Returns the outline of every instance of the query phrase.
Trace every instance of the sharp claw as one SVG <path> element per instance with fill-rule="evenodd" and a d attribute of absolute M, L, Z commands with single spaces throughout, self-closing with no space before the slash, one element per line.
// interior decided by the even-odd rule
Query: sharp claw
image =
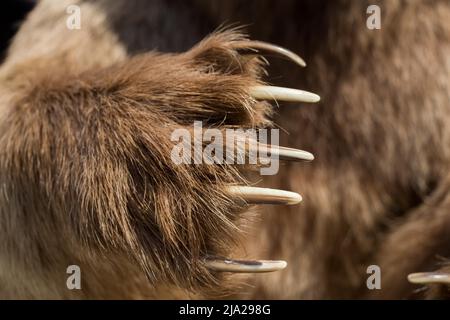
<path fill-rule="evenodd" d="M 289 59 L 293 61 L 302 67 L 306 67 L 306 63 L 305 62 L 300 56 L 289 50 L 282 47 L 261 41 L 253 41 L 250 40 L 246 41 L 239 41 L 238 45 L 239 47 L 248 48 L 252 48 L 254 49 L 267 51 L 276 53 Z"/>
<path fill-rule="evenodd" d="M 408 281 L 412 283 L 419 284 L 450 284 L 450 274 L 446 273 L 434 272 L 425 272 L 421 273 L 413 273 L 408 275 Z"/>
<path fill-rule="evenodd" d="M 243 273 L 258 273 L 278 271 L 284 269 L 287 265 L 286 261 L 270 260 L 243 260 L 221 259 L 207 259 L 206 264 L 209 269 L 216 271 L 224 272 Z"/>
<path fill-rule="evenodd" d="M 281 87 L 271 86 L 262 86 L 252 86 L 250 93 L 255 99 L 262 100 L 275 100 L 295 102 L 300 102 L 315 103 L 320 101 L 320 96 L 310 92 L 302 90 Z"/>
<path fill-rule="evenodd" d="M 247 141 L 247 137 L 238 137 L 239 141 L 245 144 L 245 147 L 248 153 L 254 156 L 273 158 L 286 161 L 310 161 L 314 160 L 314 155 L 311 153 L 303 150 L 285 147 L 280 146 L 261 143 L 256 140 L 252 139 L 249 141 Z"/>
<path fill-rule="evenodd" d="M 284 147 L 278 147 L 276 148 L 272 148 L 271 153 L 278 152 L 278 155 L 279 159 L 287 161 L 297 161 L 299 160 L 310 161 L 314 160 L 314 155 L 306 151 L 302 150 Z"/>
<path fill-rule="evenodd" d="M 281 204 L 294 205 L 299 203 L 302 201 L 302 197 L 297 193 L 283 190 L 266 188 L 255 187 L 245 186 L 230 186 L 228 190 L 232 195 L 243 200 L 249 204 Z"/>
<path fill-rule="evenodd" d="M 275 157 L 281 160 L 288 161 L 310 161 L 314 160 L 314 155 L 308 152 L 303 150 L 284 147 L 273 145 L 267 145 L 258 143 L 258 148 L 266 148 L 271 157 Z"/>

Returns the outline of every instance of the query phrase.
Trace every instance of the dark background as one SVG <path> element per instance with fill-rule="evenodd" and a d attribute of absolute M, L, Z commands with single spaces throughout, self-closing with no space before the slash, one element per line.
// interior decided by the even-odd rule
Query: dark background
<path fill-rule="evenodd" d="M 5 52 L 12 38 L 17 31 L 21 21 L 25 18 L 26 14 L 32 9 L 35 3 L 35 0 L 0 0 L 0 59 L 3 60 L 4 58 Z"/>

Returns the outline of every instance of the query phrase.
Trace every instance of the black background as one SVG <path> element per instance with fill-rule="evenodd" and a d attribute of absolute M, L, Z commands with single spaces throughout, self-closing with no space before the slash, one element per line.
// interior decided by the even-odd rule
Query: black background
<path fill-rule="evenodd" d="M 11 39 L 19 27 L 20 23 L 29 11 L 34 7 L 35 1 L 31 0 L 0 0 L 0 59 L 3 60 L 5 52 L 9 44 Z"/>
<path fill-rule="evenodd" d="M 87 319 L 98 315 L 100 319 L 104 319 L 111 314 L 114 318 L 133 319 L 274 319 L 347 319 L 387 319 L 396 316 L 403 319 L 411 317 L 425 319 L 429 319 L 447 314 L 450 304 L 446 301 L 342 301 L 335 300 L 322 301 L 201 301 L 195 301 L 7 301 L 0 302 L 1 314 L 26 315 L 30 314 L 34 317 L 41 313 L 46 318 L 55 315 L 60 319 L 72 318 Z M 180 307 L 187 305 L 194 306 L 212 306 L 216 309 L 223 309 L 225 305 L 253 305 L 257 304 L 270 305 L 271 315 L 235 315 L 230 317 L 216 312 L 211 317 L 201 316 L 188 316 L 179 314 Z"/>

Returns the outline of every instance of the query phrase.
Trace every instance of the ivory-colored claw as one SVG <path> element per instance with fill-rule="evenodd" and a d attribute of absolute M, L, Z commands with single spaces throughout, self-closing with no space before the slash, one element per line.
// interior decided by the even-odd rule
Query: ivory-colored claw
<path fill-rule="evenodd" d="M 299 203 L 302 201 L 302 197 L 297 193 L 283 190 L 266 188 L 245 186 L 229 186 L 228 190 L 230 194 L 245 201 L 246 203 L 251 204 L 279 204 L 294 205 Z"/>
<path fill-rule="evenodd" d="M 262 100 L 276 100 L 292 102 L 298 102 L 315 103 L 320 101 L 320 96 L 313 93 L 307 91 L 289 88 L 280 87 L 272 86 L 255 86 L 250 89 L 250 93 L 255 99 Z"/>
<path fill-rule="evenodd" d="M 303 150 L 291 148 L 268 144 L 262 143 L 250 138 L 250 142 L 246 136 L 241 137 L 236 137 L 239 139 L 239 143 L 243 143 L 248 153 L 256 158 L 259 154 L 259 157 L 275 158 L 280 160 L 289 161 L 310 161 L 314 160 L 314 155 L 311 153 Z"/>
<path fill-rule="evenodd" d="M 285 57 L 293 61 L 302 67 L 306 67 L 306 63 L 300 56 L 289 50 L 285 48 L 272 44 L 261 41 L 244 40 L 246 41 L 240 41 L 236 44 L 240 47 L 249 48 L 271 52 L 273 52 Z"/>
<path fill-rule="evenodd" d="M 267 149 L 267 153 L 270 153 L 270 156 L 286 161 L 310 161 L 314 160 L 314 155 L 306 151 L 298 149 L 284 147 L 272 145 L 267 145 L 258 143 L 258 149 L 265 148 L 265 152 Z"/>
<path fill-rule="evenodd" d="M 243 260 L 221 259 L 207 259 L 206 264 L 209 269 L 216 271 L 224 272 L 243 273 L 260 273 L 278 271 L 284 269 L 287 265 L 286 261 L 270 260 Z"/>
<path fill-rule="evenodd" d="M 277 152 L 280 160 L 291 161 L 297 161 L 301 160 L 306 161 L 310 161 L 314 160 L 314 155 L 309 152 L 302 150 L 284 147 L 276 147 L 278 148 L 273 148 L 271 149 L 271 153 Z"/>
<path fill-rule="evenodd" d="M 446 273 L 434 272 L 425 272 L 421 273 L 413 273 L 408 275 L 408 281 L 412 283 L 419 284 L 450 284 L 450 274 Z"/>

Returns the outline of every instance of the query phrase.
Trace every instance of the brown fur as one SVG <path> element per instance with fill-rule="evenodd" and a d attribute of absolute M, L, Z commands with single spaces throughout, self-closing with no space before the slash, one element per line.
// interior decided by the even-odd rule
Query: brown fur
<path fill-rule="evenodd" d="M 416 287 L 405 281 L 408 273 L 441 268 L 439 257 L 450 257 L 449 221 L 448 141 L 449 80 L 450 7 L 446 1 L 382 1 L 382 30 L 373 32 L 365 27 L 367 1 L 283 1 L 282 5 L 271 1 L 228 1 L 221 5 L 199 0 L 188 10 L 178 1 L 94 1 L 79 1 L 83 14 L 81 30 L 71 31 L 65 27 L 67 1 L 43 1 L 29 16 L 12 43 L 7 59 L 0 70 L 1 90 L 0 162 L 1 196 L 0 283 L 3 297 L 36 298 L 157 298 L 217 295 L 227 285 L 222 275 L 209 272 L 201 260 L 208 255 L 238 255 L 236 240 L 250 213 L 230 200 L 224 186 L 244 183 L 237 168 L 230 166 L 175 166 L 170 160 L 170 133 L 174 128 L 191 126 L 194 120 L 202 120 L 213 128 L 270 126 L 271 109 L 265 103 L 257 103 L 248 94 L 248 87 L 261 81 L 262 66 L 258 58 L 251 58 L 235 50 L 234 43 L 243 36 L 235 31 L 218 32 L 183 54 L 135 53 L 155 48 L 182 51 L 205 32 L 228 20 L 248 24 L 252 38 L 270 41 L 303 53 L 309 65 L 306 70 L 295 70 L 287 62 L 274 61 L 270 70 L 274 83 L 319 92 L 323 101 L 317 106 L 282 105 L 273 121 L 290 134 L 282 137 L 281 145 L 313 151 L 317 159 L 311 164 L 285 164 L 277 176 L 264 179 L 260 185 L 298 191 L 305 197 L 302 205 L 291 207 L 263 207 L 260 222 L 251 222 L 242 246 L 248 256 L 286 259 L 290 264 L 284 272 L 247 277 L 245 282 L 250 284 L 239 298 L 409 298 Z M 65 267 L 70 264 L 80 264 L 83 276 L 83 291 L 68 291 L 65 286 Z M 365 286 L 366 268 L 373 263 L 382 267 L 382 291 L 369 291 Z M 445 288 L 430 288 L 427 297 L 445 296 Z M 174 22 L 167 27 L 154 26 L 161 15 Z M 148 29 L 149 38 L 143 37 L 140 28 Z M 141 14 L 154 11 L 153 20 Z M 173 41 L 182 35 L 183 42 Z"/>

